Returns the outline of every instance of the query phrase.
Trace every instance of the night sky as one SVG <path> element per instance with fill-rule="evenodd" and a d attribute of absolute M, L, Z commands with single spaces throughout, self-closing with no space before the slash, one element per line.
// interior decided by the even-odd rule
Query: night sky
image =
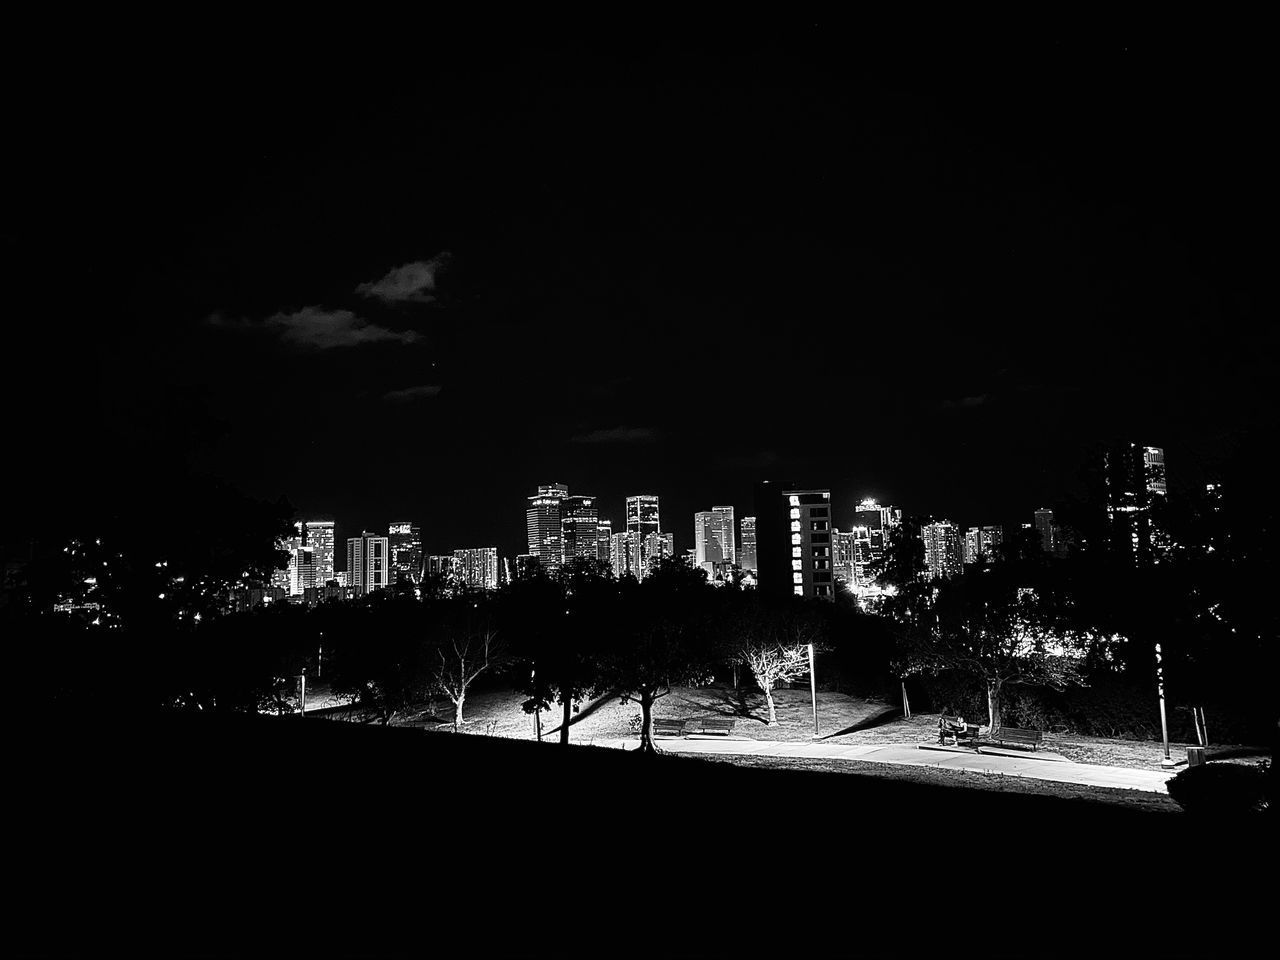
<path fill-rule="evenodd" d="M 335 517 L 342 537 L 401 518 L 421 522 L 428 551 L 496 544 L 503 556 L 524 551 L 524 501 L 538 482 L 565 481 L 621 526 L 625 494 L 657 493 L 678 550 L 692 546 L 692 512 L 726 502 L 749 514 L 754 481 L 775 476 L 833 488 L 840 527 L 861 495 L 968 524 L 1029 522 L 1031 509 L 1074 494 L 1091 445 L 1116 437 L 1165 446 L 1172 484 L 1197 482 L 1235 435 L 1272 417 L 1276 326 L 1262 313 L 1263 251 L 1271 252 L 1269 127 L 1261 55 L 1243 47 L 1171 45 L 1140 37 L 1003 44 L 883 43 L 832 24 L 796 25 L 745 39 L 653 43 L 611 31 L 596 41 L 435 36 L 356 57 L 316 46 L 169 44 L 164 50 L 76 45 L 9 61 L 8 209 L 2 239 L 8 280 L 9 414 L 20 523 L 91 515 L 194 469 L 263 499 L 284 496 L 304 515 Z"/>

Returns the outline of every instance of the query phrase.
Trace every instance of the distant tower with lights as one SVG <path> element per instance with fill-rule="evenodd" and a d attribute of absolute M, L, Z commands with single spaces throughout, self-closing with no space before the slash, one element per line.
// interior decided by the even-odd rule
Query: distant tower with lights
<path fill-rule="evenodd" d="M 563 561 L 563 540 L 561 504 L 568 496 L 568 486 L 560 483 L 539 485 L 536 496 L 528 498 L 527 523 L 528 554 L 536 557 L 548 573 L 557 569 Z"/>
<path fill-rule="evenodd" d="M 347 539 L 347 586 L 353 588 L 355 595 L 360 596 L 388 587 L 391 582 L 391 564 L 389 538 L 365 530 L 360 537 Z"/>

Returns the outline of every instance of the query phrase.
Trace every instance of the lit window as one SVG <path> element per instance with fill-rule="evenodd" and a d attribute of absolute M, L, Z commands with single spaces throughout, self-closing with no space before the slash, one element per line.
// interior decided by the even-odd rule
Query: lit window
<path fill-rule="evenodd" d="M 793 545 L 799 545 L 801 542 L 801 535 L 798 533 L 793 533 L 791 536 L 791 541 Z"/>
<path fill-rule="evenodd" d="M 798 572 L 793 572 L 793 583 L 797 584 L 801 584 L 803 581 L 803 577 L 802 573 Z"/>
<path fill-rule="evenodd" d="M 799 520 L 792 520 L 789 528 L 793 531 L 799 531 L 801 528 L 801 524 Z"/>
<path fill-rule="evenodd" d="M 800 516 L 800 512 L 799 508 L 793 507 L 790 511 L 790 519 L 798 519 Z"/>
<path fill-rule="evenodd" d="M 793 571 L 798 571 L 802 569 L 802 561 L 799 559 L 793 559 L 791 563 Z"/>
<path fill-rule="evenodd" d="M 789 496 L 789 502 L 791 507 L 799 507 L 800 503 L 800 499 L 799 496 Z"/>
<path fill-rule="evenodd" d="M 794 591 L 795 595 L 803 596 L 803 586 L 798 584 L 794 586 Z"/>
<path fill-rule="evenodd" d="M 801 557 L 801 547 L 792 547 L 792 557 Z"/>

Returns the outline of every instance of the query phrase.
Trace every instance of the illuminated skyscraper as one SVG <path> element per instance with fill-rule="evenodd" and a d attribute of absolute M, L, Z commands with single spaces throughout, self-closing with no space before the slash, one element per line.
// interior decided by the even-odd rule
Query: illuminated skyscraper
<path fill-rule="evenodd" d="M 801 596 L 832 598 L 834 594 L 834 581 L 830 490 L 783 490 L 788 513 L 791 582 L 793 594 Z"/>
<path fill-rule="evenodd" d="M 702 511 L 694 514 L 694 564 L 711 573 L 715 564 L 722 562 L 726 558 L 717 534 L 718 517 L 711 511 Z"/>
<path fill-rule="evenodd" d="M 335 525 L 333 521 L 314 520 L 304 522 L 304 545 L 312 549 L 314 556 L 315 576 L 316 586 L 321 587 L 334 580 L 336 575 L 335 564 Z"/>
<path fill-rule="evenodd" d="M 627 576 L 639 576 L 634 564 L 639 552 L 632 545 L 633 536 L 629 533 L 624 531 L 613 535 L 611 546 L 611 566 L 615 577 L 620 578 Z"/>
<path fill-rule="evenodd" d="M 314 552 L 311 547 L 299 546 L 292 551 L 292 556 L 290 594 L 296 596 L 304 595 L 308 589 L 313 589 L 316 585 L 316 572 Z"/>
<path fill-rule="evenodd" d="M 1153 510 L 1167 495 L 1164 453 L 1162 448 L 1143 447 L 1131 443 L 1113 445 L 1106 450 L 1103 458 L 1106 507 L 1112 550 L 1138 564 L 1160 562 L 1168 549 L 1168 538 Z"/>
<path fill-rule="evenodd" d="M 388 536 L 390 545 L 393 582 L 409 582 L 417 585 L 422 579 L 422 543 L 420 526 L 407 522 L 394 522 L 389 525 Z"/>
<path fill-rule="evenodd" d="M 641 548 L 642 576 L 647 574 L 659 560 L 674 556 L 674 539 L 672 533 L 652 532 L 646 536 Z"/>
<path fill-rule="evenodd" d="M 943 520 L 921 526 L 921 534 L 925 547 L 925 561 L 929 579 L 945 579 L 961 573 L 963 562 L 963 541 L 959 529 L 949 521 Z"/>
<path fill-rule="evenodd" d="M 963 545 L 963 563 L 967 565 L 977 563 L 980 559 L 989 564 L 998 559 L 999 548 L 1003 542 L 1003 528 L 999 526 L 969 527 L 965 534 Z"/>
<path fill-rule="evenodd" d="M 537 495 L 530 497 L 527 513 L 528 554 L 538 557 L 540 563 L 549 571 L 557 569 L 562 561 L 563 555 L 561 502 L 568 496 L 568 487 L 564 484 L 554 483 L 539 486 Z"/>
<path fill-rule="evenodd" d="M 612 570 L 612 523 L 610 519 L 597 518 L 597 560 L 608 565 Z"/>
<path fill-rule="evenodd" d="M 302 524 L 294 523 L 292 535 L 278 541 L 277 548 L 288 553 L 287 566 L 273 570 L 270 583 L 271 587 L 284 590 L 286 594 L 292 593 L 296 576 L 295 572 L 296 556 L 297 550 L 304 545 Z"/>
<path fill-rule="evenodd" d="M 562 558 L 565 563 L 575 559 L 594 560 L 598 557 L 598 521 L 596 501 L 594 497 L 578 496 L 566 496 L 560 502 Z"/>
<path fill-rule="evenodd" d="M 1058 552 L 1053 510 L 1046 508 L 1034 510 L 1034 525 L 1039 535 L 1042 550 L 1047 555 L 1053 555 Z"/>
<path fill-rule="evenodd" d="M 498 556 L 496 547 L 485 547 L 454 550 L 454 559 L 453 570 L 460 580 L 467 588 L 475 590 L 496 590 L 498 586 Z"/>
<path fill-rule="evenodd" d="M 364 531 L 361 537 L 347 539 L 347 585 L 354 589 L 355 596 L 361 596 L 389 586 L 391 582 L 391 566 L 389 542 L 387 537 Z"/>
<path fill-rule="evenodd" d="M 832 529 L 832 567 L 835 581 L 853 588 L 857 583 L 855 573 L 856 538 L 855 532 L 843 532 Z"/>
<path fill-rule="evenodd" d="M 735 520 L 735 512 L 733 506 L 714 506 L 712 510 L 713 518 L 712 532 L 714 539 L 718 542 L 722 559 L 732 565 L 737 563 L 737 554 Z"/>
<path fill-rule="evenodd" d="M 741 546 L 740 565 L 745 570 L 755 572 L 757 565 L 756 522 L 755 516 L 744 516 L 741 521 Z"/>
<path fill-rule="evenodd" d="M 638 495 L 626 497 L 626 532 L 630 535 L 629 547 L 632 551 L 630 569 L 636 577 L 642 578 L 647 574 L 650 558 L 646 547 L 649 535 L 660 532 L 659 497 L 651 495 Z"/>

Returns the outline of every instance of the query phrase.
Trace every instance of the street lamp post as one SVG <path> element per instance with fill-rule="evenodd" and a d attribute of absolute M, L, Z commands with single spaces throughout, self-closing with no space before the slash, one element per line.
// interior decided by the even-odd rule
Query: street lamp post
<path fill-rule="evenodd" d="M 1163 677 L 1161 644 L 1156 643 L 1155 648 L 1157 682 L 1164 752 L 1164 757 L 1161 762 L 1161 767 L 1170 768 L 1176 765 L 1170 756 Z"/>
<path fill-rule="evenodd" d="M 305 716 L 306 696 L 306 678 L 305 669 L 304 667 L 300 676 L 301 682 L 300 707 L 300 714 Z"/>
<path fill-rule="evenodd" d="M 810 668 L 811 695 L 814 729 L 813 737 L 817 739 L 819 732 L 816 705 L 816 679 L 814 667 L 814 646 L 811 642 L 808 646 L 808 652 Z"/>

